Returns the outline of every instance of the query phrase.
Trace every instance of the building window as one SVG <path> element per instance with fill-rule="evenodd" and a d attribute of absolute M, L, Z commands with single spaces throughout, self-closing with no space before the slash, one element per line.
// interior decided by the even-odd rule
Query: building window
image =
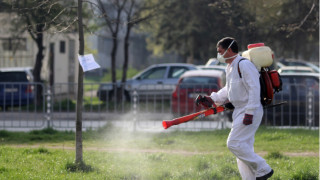
<path fill-rule="evenodd" d="M 3 50 L 8 51 L 26 51 L 27 49 L 27 47 L 26 38 L 3 38 L 5 39 L 1 39 L 2 43 L 2 46 Z"/>
<path fill-rule="evenodd" d="M 65 41 L 60 41 L 60 53 L 65 53 L 66 50 L 64 49 L 66 48 Z"/>

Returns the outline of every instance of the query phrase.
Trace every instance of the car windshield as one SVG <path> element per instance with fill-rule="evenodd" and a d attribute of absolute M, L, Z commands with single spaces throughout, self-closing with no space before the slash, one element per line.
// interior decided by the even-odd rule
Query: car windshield
<path fill-rule="evenodd" d="M 189 70 L 185 67 L 171 67 L 169 73 L 168 78 L 178 78 L 185 72 Z"/>
<path fill-rule="evenodd" d="M 281 63 L 287 66 L 308 66 L 303 62 L 289 61 L 280 61 Z"/>
<path fill-rule="evenodd" d="M 28 82 L 27 76 L 25 72 L 17 71 L 15 72 L 0 72 L 0 82 Z"/>
<path fill-rule="evenodd" d="M 218 78 L 214 77 L 186 77 L 182 79 L 180 83 L 182 85 L 179 87 L 184 88 L 218 88 L 219 82 Z"/>
<path fill-rule="evenodd" d="M 166 71 L 166 67 L 156 67 L 158 68 L 154 68 L 143 73 L 140 77 L 140 79 L 160 79 L 164 78 Z"/>

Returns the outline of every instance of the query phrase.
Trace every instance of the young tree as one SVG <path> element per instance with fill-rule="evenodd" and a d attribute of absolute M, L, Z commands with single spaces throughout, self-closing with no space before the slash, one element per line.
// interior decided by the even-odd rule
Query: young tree
<path fill-rule="evenodd" d="M 76 163 L 79 164 L 83 164 L 83 155 L 82 136 L 82 114 L 83 94 L 83 72 L 82 68 L 79 63 L 78 82 L 78 87 L 77 100 L 76 119 Z M 83 27 L 82 4 L 82 0 L 78 0 L 78 23 L 79 43 L 79 54 L 80 56 L 84 55 L 84 36 Z"/>

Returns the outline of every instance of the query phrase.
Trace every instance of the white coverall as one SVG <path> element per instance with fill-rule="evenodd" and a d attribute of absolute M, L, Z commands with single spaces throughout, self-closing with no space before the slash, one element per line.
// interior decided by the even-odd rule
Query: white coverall
<path fill-rule="evenodd" d="M 251 61 L 247 60 L 242 60 L 239 65 L 242 78 L 240 78 L 238 71 L 238 66 L 239 60 L 243 58 L 239 54 L 226 68 L 226 86 L 217 92 L 212 92 L 211 97 L 217 106 L 222 105 L 229 100 L 235 107 L 232 117 L 233 119 L 232 128 L 227 141 L 227 145 L 229 149 L 237 158 L 238 168 L 243 180 L 254 180 L 258 177 L 263 176 L 271 171 L 271 167 L 267 164 L 265 160 L 254 152 L 254 136 L 261 122 L 263 114 L 263 108 L 260 101 L 260 91 L 259 72 Z M 243 119 L 245 114 L 249 114 L 253 115 L 253 122 L 249 125 L 243 125 Z"/>

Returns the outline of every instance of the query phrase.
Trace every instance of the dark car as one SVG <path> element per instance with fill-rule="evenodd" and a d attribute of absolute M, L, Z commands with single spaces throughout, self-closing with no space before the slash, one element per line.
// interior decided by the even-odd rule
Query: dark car
<path fill-rule="evenodd" d="M 194 71 L 189 71 L 185 73 L 181 76 L 177 85 L 172 95 L 172 114 L 183 115 L 193 113 L 201 110 L 202 107 L 195 105 L 194 101 L 197 95 L 209 95 L 213 92 L 217 92 L 219 90 L 224 86 L 225 82 L 225 75 L 224 71 L 216 70 L 192 70 Z"/>
<path fill-rule="evenodd" d="M 266 109 L 264 115 L 264 121 L 263 123 L 271 125 L 290 126 L 319 126 L 319 73 L 282 73 L 281 77 L 283 85 L 282 86 L 282 90 L 280 93 L 276 93 L 274 97 L 273 103 L 278 103 L 282 102 L 287 101 L 287 104 Z"/>
<path fill-rule="evenodd" d="M 126 100 L 130 100 L 134 92 L 135 91 L 139 99 L 165 99 L 169 100 L 172 92 L 174 88 L 177 83 L 179 78 L 183 73 L 187 71 L 196 69 L 196 66 L 191 64 L 177 63 L 168 63 L 164 64 L 158 64 L 150 66 L 135 76 L 131 79 L 127 80 L 127 82 L 123 85 L 124 89 L 119 92 L 126 96 Z M 105 83 L 100 85 L 97 94 L 100 100 L 105 101 L 112 100 L 115 95 L 114 88 L 112 83 Z M 119 87 L 121 86 L 121 82 L 117 82 L 115 86 Z"/>
<path fill-rule="evenodd" d="M 22 106 L 30 104 L 32 104 L 34 99 L 33 85 L 32 83 L 33 79 L 32 74 L 32 70 L 29 68 L 4 68 L 0 69 L 0 108 L 1 106 L 3 110 L 9 107 L 18 106 Z"/>

